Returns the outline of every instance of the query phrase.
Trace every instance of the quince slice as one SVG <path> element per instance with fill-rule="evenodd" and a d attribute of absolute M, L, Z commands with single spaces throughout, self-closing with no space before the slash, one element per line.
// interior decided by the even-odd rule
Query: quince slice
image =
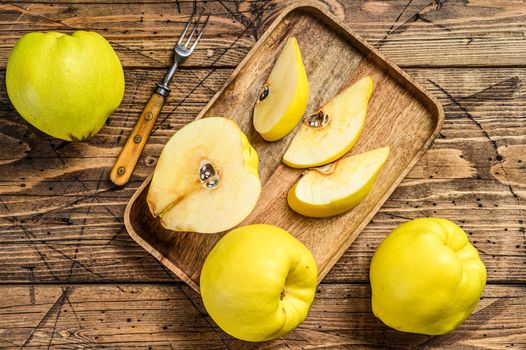
<path fill-rule="evenodd" d="M 311 217 L 330 217 L 348 211 L 360 203 L 370 192 L 380 171 L 388 158 L 389 147 L 385 147 L 342 159 L 332 164 L 310 170 L 289 190 L 287 200 L 291 209 L 303 215 Z"/>
<path fill-rule="evenodd" d="M 292 131 L 300 121 L 306 109 L 308 100 L 308 82 L 299 47 L 295 37 L 290 37 L 287 41 L 278 57 L 266 82 L 259 96 L 254 109 L 253 118 L 253 123 L 256 130 L 266 141 L 275 141 L 284 137 Z"/>
<path fill-rule="evenodd" d="M 344 90 L 313 114 L 305 118 L 283 157 L 283 162 L 287 165 L 294 168 L 306 168 L 324 165 L 337 160 L 350 150 L 357 140 L 364 126 L 369 101 L 373 91 L 373 81 L 370 76 L 366 76 Z"/>

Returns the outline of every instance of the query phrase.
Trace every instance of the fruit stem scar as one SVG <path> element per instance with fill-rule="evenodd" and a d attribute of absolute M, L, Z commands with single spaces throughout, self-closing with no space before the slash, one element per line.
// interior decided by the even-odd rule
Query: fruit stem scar
<path fill-rule="evenodd" d="M 310 127 L 317 128 L 323 128 L 327 126 L 330 122 L 330 118 L 328 114 L 324 114 L 323 110 L 318 112 L 313 114 L 309 116 L 304 119 L 303 123 Z"/>
<path fill-rule="evenodd" d="M 259 97 L 259 101 L 263 101 L 269 94 L 269 88 L 268 86 L 264 86 L 263 90 L 260 95 Z"/>

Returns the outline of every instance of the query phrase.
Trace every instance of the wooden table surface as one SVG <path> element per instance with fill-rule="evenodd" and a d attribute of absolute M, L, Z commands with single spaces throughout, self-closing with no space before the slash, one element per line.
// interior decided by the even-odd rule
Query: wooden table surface
<path fill-rule="evenodd" d="M 257 345 L 238 341 L 223 333 L 206 314 L 199 296 L 132 241 L 123 226 L 123 212 L 128 199 L 154 167 L 160 151 L 173 132 L 192 120 L 230 75 L 277 13 L 286 5 L 285 1 L 262 1 L 210 0 L 205 3 L 212 14 L 206 35 L 195 54 L 181 66 L 164 110 L 131 182 L 123 188 L 115 188 L 108 179 L 109 170 L 155 84 L 161 79 L 170 60 L 170 50 L 192 8 L 191 0 L 142 0 L 0 1 L 0 349 L 30 348 L 61 349 L 76 348 L 234 349 L 265 348 L 411 348 L 490 349 L 509 348 L 526 349 L 526 1 L 441 1 L 421 0 L 363 1 L 325 0 L 325 6 L 405 70 L 439 99 L 446 110 L 446 122 L 438 139 L 320 285 L 308 317 L 299 328 L 279 340 Z M 455 220 L 468 234 L 488 269 L 488 283 L 483 298 L 472 316 L 454 332 L 436 337 L 399 333 L 385 326 L 371 314 L 368 269 L 371 257 L 381 240 L 397 225 L 411 219 L 430 215 Z M 10 51 L 19 37 L 30 31 L 72 31 L 78 28 L 99 31 L 115 48 L 125 68 L 126 86 L 124 101 L 98 135 L 88 143 L 70 143 L 48 137 L 28 125 L 11 106 L 5 88 L 5 65 Z"/>

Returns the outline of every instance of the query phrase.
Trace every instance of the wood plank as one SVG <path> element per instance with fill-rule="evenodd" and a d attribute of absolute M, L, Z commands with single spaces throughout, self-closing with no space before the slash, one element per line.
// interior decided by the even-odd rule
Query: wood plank
<path fill-rule="evenodd" d="M 176 349 L 276 349 L 286 347 L 290 349 L 319 348 L 347 348 L 353 346 L 364 348 L 394 347 L 401 348 L 424 346 L 443 349 L 487 349 L 522 348 L 526 346 L 526 320 L 522 316 L 526 311 L 526 288 L 517 286 L 489 285 L 474 313 L 464 324 L 450 334 L 434 337 L 398 332 L 385 326 L 372 314 L 370 306 L 370 290 L 368 285 L 321 284 L 307 319 L 297 329 L 280 339 L 256 345 L 236 340 L 221 331 L 206 314 L 199 296 L 188 287 L 180 284 L 170 285 L 90 285 L 56 286 L 34 285 L 0 287 L 3 297 L 0 301 L 0 340 L 3 349 L 52 347 L 50 348 L 72 349 L 80 347 L 143 348 Z"/>
<path fill-rule="evenodd" d="M 496 2 L 488 0 L 481 0 L 471 3 L 422 0 L 397 0 L 388 2 L 325 0 L 327 7 L 358 33 L 375 45 L 396 63 L 402 66 L 523 66 L 526 47 L 523 24 L 526 18 L 526 3 L 509 0 Z M 173 43 L 180 32 L 192 7 L 192 1 L 178 1 L 179 7 L 171 1 L 135 1 L 133 6 L 128 6 L 127 2 L 110 3 L 106 0 L 101 2 L 85 1 L 81 3 L 41 1 L 35 2 L 26 1 L 0 5 L 0 67 L 5 67 L 9 52 L 18 38 L 26 32 L 58 30 L 65 31 L 83 28 L 99 31 L 111 41 L 125 66 L 130 67 L 162 67 L 168 64 Z M 207 7 L 212 13 L 211 21 L 205 37 L 196 52 L 184 65 L 189 66 L 233 67 L 239 63 L 278 12 L 291 1 L 272 0 L 243 2 L 225 1 L 207 1 Z"/>
<path fill-rule="evenodd" d="M 171 52 L 192 11 L 193 2 L 182 2 L 178 8 L 176 3 L 172 2 L 149 4 L 136 4 L 130 7 L 127 3 L 109 4 L 96 4 L 88 6 L 84 4 L 46 4 L 37 2 L 24 4 L 16 3 L 0 4 L 0 31 L 3 40 L 0 41 L 0 67 L 5 67 L 9 52 L 18 38 L 26 33 L 34 31 L 61 31 L 70 32 L 81 29 L 97 31 L 107 38 L 113 46 L 125 67 L 164 67 L 171 62 Z M 207 9 L 212 13 L 206 33 L 191 58 L 185 61 L 184 66 L 231 66 L 242 59 L 255 43 L 255 30 L 263 17 L 263 11 L 267 6 L 266 2 L 254 3 L 253 7 L 238 11 L 234 3 L 223 6 L 218 1 L 209 5 Z"/>
<path fill-rule="evenodd" d="M 107 172 L 118 152 L 116 141 L 123 127 L 126 136 L 149 93 L 145 86 L 132 91 L 127 84 L 125 102 L 101 134 L 89 143 L 64 143 L 44 137 L 30 128 L 11 110 L 4 109 L 1 120 L 0 176 L 0 243 L 3 249 L 0 255 L 0 279 L 5 282 L 52 281 L 169 281 L 173 276 L 161 268 L 156 261 L 130 240 L 122 226 L 123 208 L 142 178 L 151 172 L 162 146 L 177 128 L 192 119 L 227 77 L 229 72 L 220 70 L 212 73 L 206 81 L 209 90 L 200 85 L 181 107 L 184 114 L 178 111 L 163 124 L 147 149 L 132 183 L 124 189 L 113 188 L 107 177 Z M 331 281 L 367 281 L 368 262 L 381 239 L 398 224 L 408 219 L 431 215 L 450 218 L 464 227 L 479 250 L 484 252 L 482 257 L 487 265 L 491 281 L 526 282 L 526 243 L 524 238 L 525 226 L 526 181 L 525 154 L 526 117 L 524 69 L 410 69 L 410 74 L 436 94 L 445 106 L 447 116 L 442 135 L 409 175 L 405 181 L 327 277 Z M 171 109 L 185 96 L 184 91 L 196 84 L 201 74 L 206 75 L 209 71 L 181 72 L 181 89 L 176 89 L 168 102 Z M 132 85 L 149 74 L 161 74 L 161 71 L 127 70 L 128 82 Z M 0 89 L 0 103 L 8 104 L 4 90 Z M 471 117 L 450 100 L 448 95 L 456 99 Z"/>

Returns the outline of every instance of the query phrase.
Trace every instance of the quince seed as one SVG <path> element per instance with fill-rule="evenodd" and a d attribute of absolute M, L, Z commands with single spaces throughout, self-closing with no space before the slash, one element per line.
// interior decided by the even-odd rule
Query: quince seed
<path fill-rule="evenodd" d="M 263 90 L 259 97 L 259 101 L 263 101 L 269 94 L 269 90 L 268 86 L 265 86 L 263 89 Z"/>

